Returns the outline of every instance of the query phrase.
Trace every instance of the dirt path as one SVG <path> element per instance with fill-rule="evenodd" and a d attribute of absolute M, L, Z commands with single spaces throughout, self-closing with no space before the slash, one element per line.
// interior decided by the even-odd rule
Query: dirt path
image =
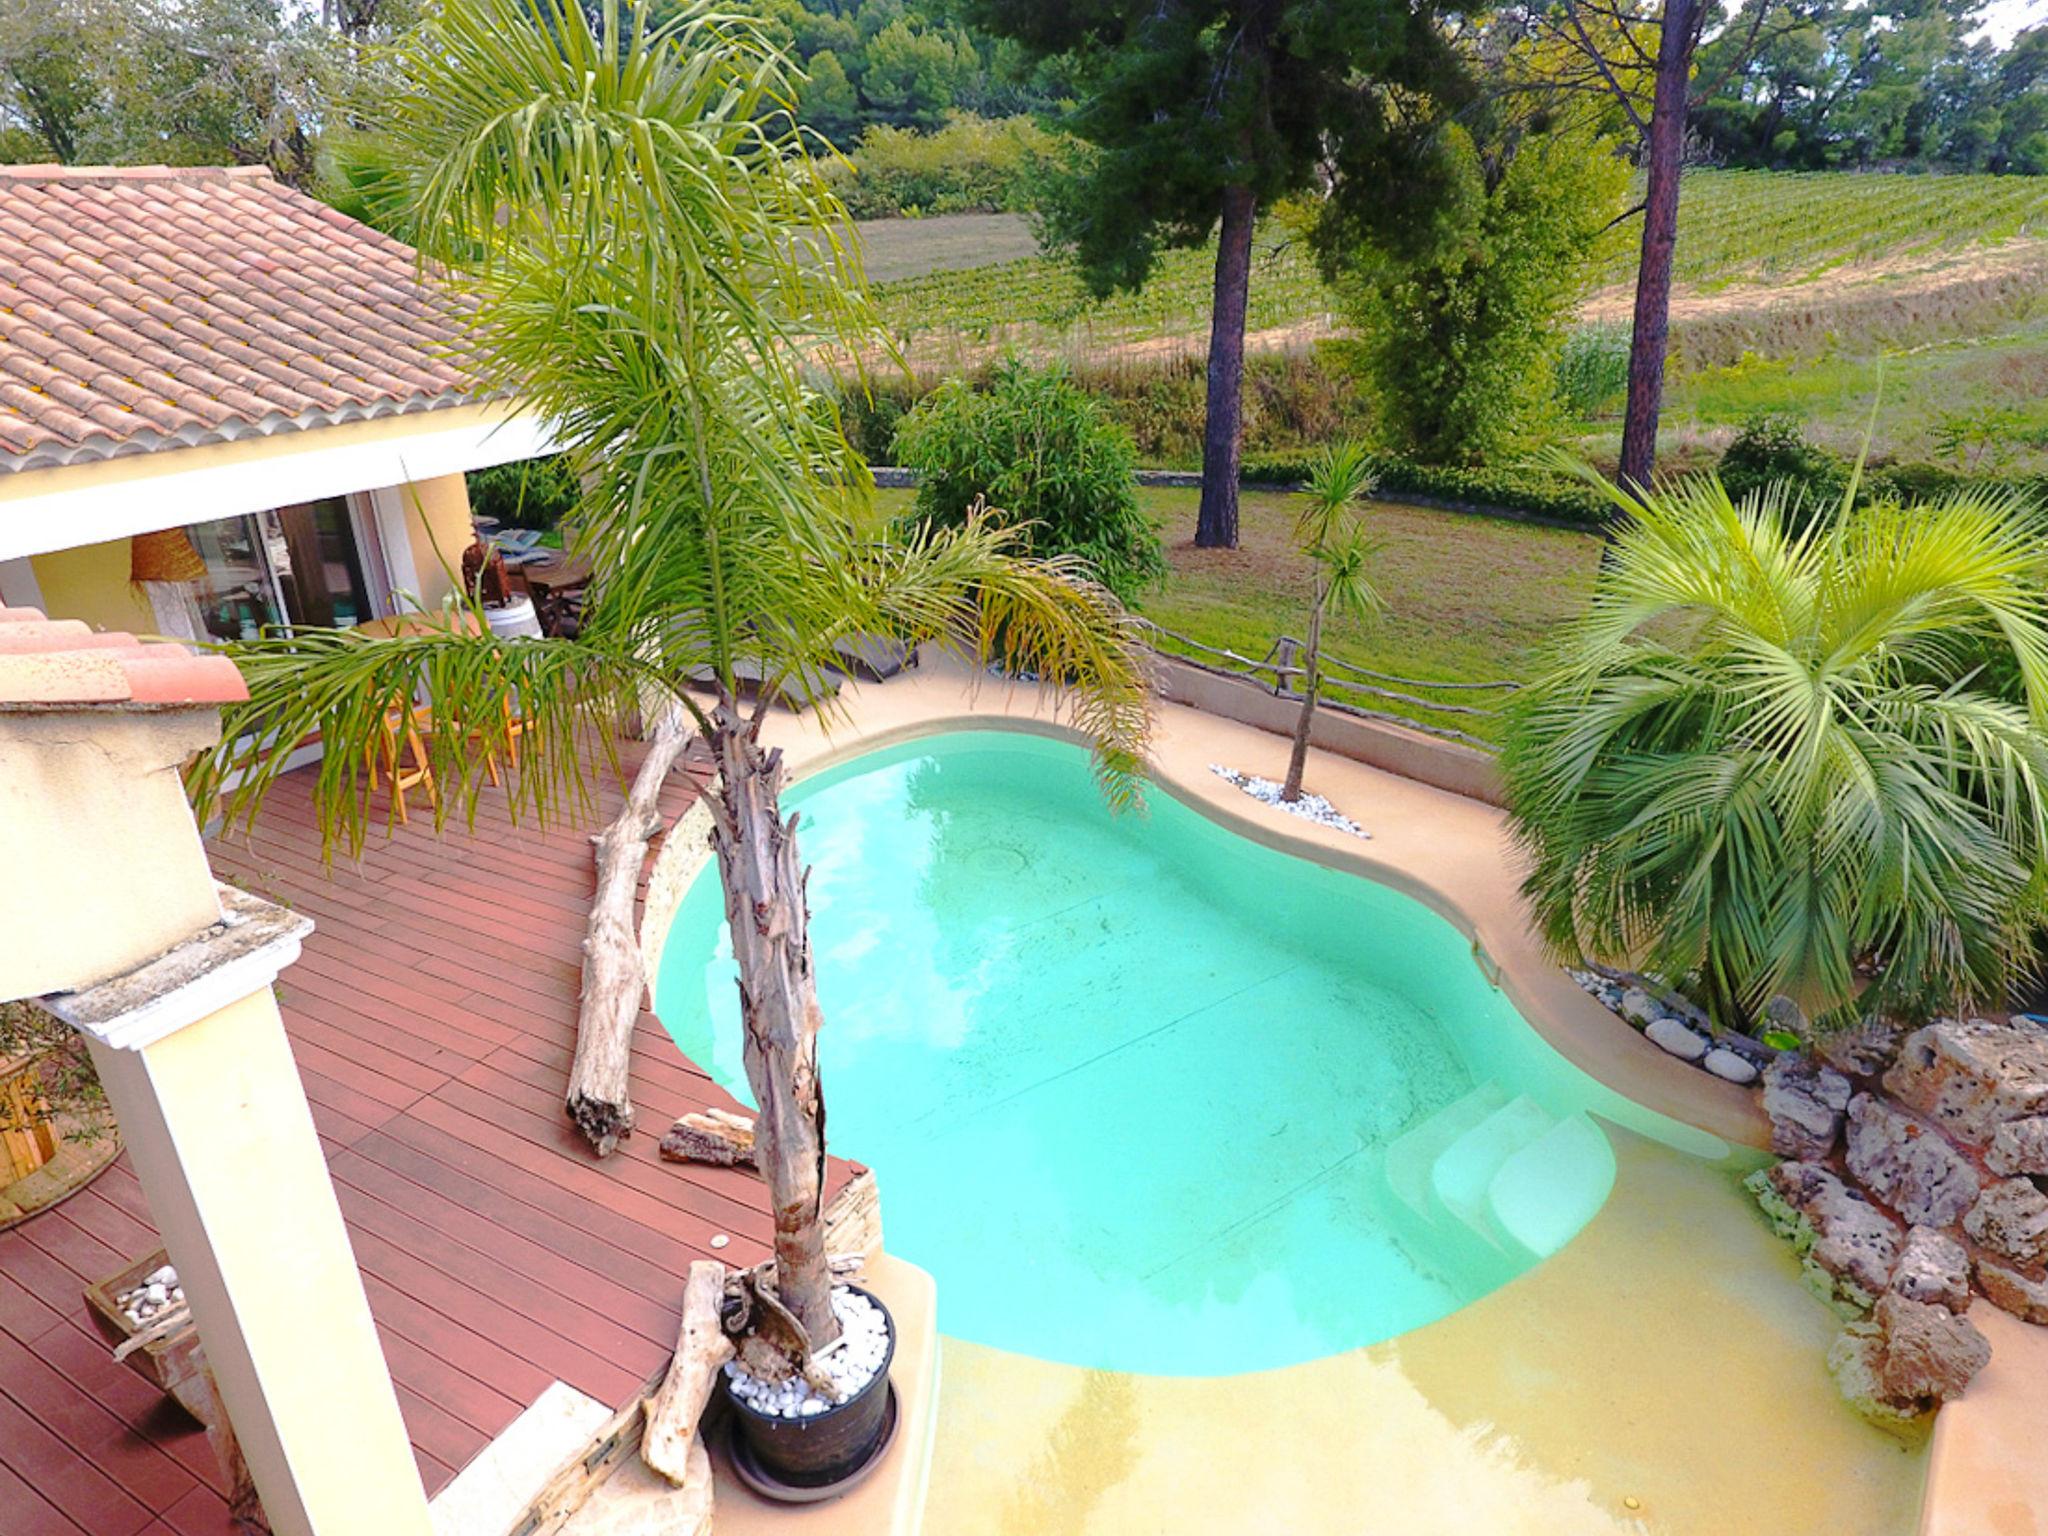
<path fill-rule="evenodd" d="M 2036 278 L 2048 285 L 2048 240 L 2024 239 L 1960 252 L 1944 253 L 1918 252 L 1883 261 L 1837 267 L 1814 277 L 1779 283 L 1751 283 L 1704 289 L 1683 285 L 1674 290 L 1670 316 L 1673 322 L 1759 311 L 1790 303 L 1808 307 L 1873 296 L 1880 290 L 1885 298 L 1905 300 L 1957 287 L 1973 287 L 2016 278 Z M 1615 284 L 1594 293 L 1580 308 L 1581 319 L 1597 323 L 1627 322 L 1633 307 L 1633 284 Z"/>

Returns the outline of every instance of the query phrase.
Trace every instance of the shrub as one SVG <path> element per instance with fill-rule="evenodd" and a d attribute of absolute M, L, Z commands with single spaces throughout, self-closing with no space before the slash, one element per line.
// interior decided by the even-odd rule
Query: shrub
<path fill-rule="evenodd" d="M 1035 179 L 1056 152 L 1059 140 L 1028 117 L 989 119 L 956 113 L 944 126 L 929 134 L 883 125 L 870 127 L 850 153 L 851 174 L 839 166 L 831 172 L 852 216 L 863 219 L 937 213 L 1022 211 L 1029 208 Z"/>
<path fill-rule="evenodd" d="M 1537 468 L 1477 469 L 1422 464 L 1382 452 L 1371 456 L 1373 478 L 1377 491 L 1429 498 L 1447 503 L 1520 513 L 1596 529 L 1612 516 L 1612 502 L 1579 480 Z M 1296 484 L 1307 481 L 1315 470 L 1315 457 L 1309 454 L 1284 454 L 1245 459 L 1240 478 L 1249 482 Z"/>
<path fill-rule="evenodd" d="M 501 525 L 546 529 L 555 528 L 580 500 L 581 487 L 564 454 L 502 464 L 469 472 L 467 478 L 471 514 L 495 517 Z"/>
<path fill-rule="evenodd" d="M 1738 503 L 1776 483 L 1786 486 L 1787 512 L 1794 526 L 1802 526 L 1815 517 L 1827 515 L 1840 501 L 1848 484 L 1849 467 L 1837 456 L 1805 439 L 1797 417 L 1777 412 L 1749 417 L 1719 461 L 1717 472 L 1730 498 Z"/>
<path fill-rule="evenodd" d="M 1333 289 L 1354 334 L 1341 345 L 1378 406 L 1381 445 L 1433 462 L 1480 465 L 1518 453 L 1555 427 L 1553 370 L 1592 255 L 1608 236 L 1627 184 L 1627 170 L 1608 144 L 1583 132 L 1532 134 L 1507 147 L 1478 144 L 1463 126 L 1446 128 L 1439 147 L 1448 184 L 1424 226 L 1372 232 L 1335 253 Z M 1326 229 L 1320 236 L 1326 250 L 1336 236 Z"/>
<path fill-rule="evenodd" d="M 1626 395 L 1631 331 L 1626 326 L 1590 325 L 1576 328 L 1569 333 L 1558 356 L 1555 371 L 1555 389 L 1560 406 L 1575 420 L 1588 421 L 1605 415 Z"/>
<path fill-rule="evenodd" d="M 2048 548 L 2038 518 L 2013 496 L 1970 492 L 1926 504 L 1868 503 L 1848 511 L 1829 539 L 1799 540 L 1763 505 L 1735 502 L 1712 479 L 1694 476 L 1641 498 L 1613 495 L 1622 510 L 1593 602 L 1514 703 L 1501 761 L 1510 819 L 1529 857 L 1525 888 L 1538 928 L 1555 955 L 1632 965 L 1692 991 L 1721 1024 L 1745 1026 L 1783 993 L 1821 1022 L 1997 1005 L 2039 952 L 2048 811 Z M 1971 661 L 1995 657 L 2014 678 L 2009 699 Z"/>
<path fill-rule="evenodd" d="M 1126 602 L 1165 572 L 1159 537 L 1140 511 L 1135 490 L 1136 455 L 1130 436 L 1060 368 L 1034 369 L 1014 359 L 997 368 L 986 391 L 977 391 L 962 379 L 946 380 L 903 419 L 895 437 L 899 460 L 921 474 L 914 517 L 942 526 L 961 525 L 977 498 L 1001 512 L 1005 520 L 1024 525 L 1027 548 L 1034 556 L 1068 552 L 1086 560 L 1101 581 Z"/>

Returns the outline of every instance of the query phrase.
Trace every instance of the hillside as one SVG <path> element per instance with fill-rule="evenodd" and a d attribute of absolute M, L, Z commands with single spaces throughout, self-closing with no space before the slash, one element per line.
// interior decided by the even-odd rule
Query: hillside
<path fill-rule="evenodd" d="M 1950 334 L 1969 330 L 1976 312 L 2004 308 L 2048 285 L 2048 246 L 2020 243 L 2048 239 L 2048 177 L 1925 176 L 1697 170 L 1686 175 L 1677 261 L 1680 323 L 1759 309 L 1869 301 L 1882 286 L 1895 294 L 1955 289 L 1939 306 L 1957 312 Z M 1035 349 L 1123 350 L 1142 344 L 1199 344 L 1207 323 L 1212 254 L 1209 250 L 1170 252 L 1143 292 L 1093 301 L 1067 261 L 1016 254 L 1031 243 L 1026 221 L 1015 215 L 961 215 L 864 224 L 885 324 L 913 360 L 934 365 L 969 361 L 1012 344 Z M 1331 304 L 1305 251 L 1273 230 L 1262 236 L 1249 325 L 1271 346 L 1327 331 Z M 1598 275 L 1587 318 L 1606 321 L 1622 313 L 1634 257 L 1624 242 Z M 1985 248 L 2016 242 L 1986 269 L 1971 264 Z"/>

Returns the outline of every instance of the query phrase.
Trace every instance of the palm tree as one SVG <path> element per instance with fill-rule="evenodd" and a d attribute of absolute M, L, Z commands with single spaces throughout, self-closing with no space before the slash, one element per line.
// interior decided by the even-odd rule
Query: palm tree
<path fill-rule="evenodd" d="M 1924 506 L 1856 505 L 1853 484 L 1832 519 L 1803 533 L 1788 531 L 1782 489 L 1732 501 L 1717 479 L 1695 478 L 1634 495 L 1595 478 L 1623 513 L 1588 611 L 1559 638 L 1544 674 L 1518 698 L 1502 758 L 1511 820 L 1531 863 L 1524 890 L 1553 952 L 1636 966 L 1696 991 L 1718 1023 L 1741 1025 L 1782 994 L 1820 1023 L 2001 997 L 2036 953 L 2048 825 L 2048 546 L 2038 514 L 2014 497 L 1971 491 Z"/>
<path fill-rule="evenodd" d="M 993 519 L 893 540 L 864 532 L 870 481 L 806 375 L 871 343 L 858 265 L 841 241 L 848 220 L 789 121 L 792 76 L 753 22 L 695 4 L 661 27 L 606 0 L 593 20 L 577 0 L 451 0 L 399 52 L 400 83 L 374 147 L 394 217 L 473 309 L 474 373 L 557 423 L 583 483 L 579 538 L 597 570 L 577 641 L 495 639 L 459 613 L 427 618 L 397 638 L 303 629 L 236 647 L 251 693 L 194 786 L 231 820 L 251 818 L 283 762 L 260 744 L 326 739 L 316 790 L 325 840 L 360 846 L 369 820 L 364 755 L 392 705 L 424 689 L 436 718 L 431 751 L 442 803 L 474 815 L 492 732 L 511 697 L 538 722 L 506 787 L 513 812 L 546 816 L 585 800 L 585 767 L 611 749 L 610 725 L 632 703 L 661 720 L 670 753 L 689 734 L 709 750 L 715 850 L 738 962 L 747 1076 L 757 1104 L 757 1151 L 773 1204 L 775 1295 L 803 1330 L 800 1351 L 836 1338 L 821 1226 L 824 1109 L 814 1046 L 820 1021 L 795 820 L 781 814 L 781 756 L 760 741 L 770 700 L 817 698 L 838 644 L 866 632 L 940 642 L 1059 681 L 1070 721 L 1093 741 L 1099 778 L 1114 804 L 1134 800 L 1150 714 L 1139 648 L 1123 610 L 1072 561 L 1025 559 Z"/>
<path fill-rule="evenodd" d="M 1349 615 L 1362 621 L 1376 615 L 1383 606 L 1368 569 L 1378 546 L 1355 516 L 1355 503 L 1373 487 L 1370 457 L 1360 442 L 1346 441 L 1330 445 L 1318 457 L 1304 491 L 1306 503 L 1297 524 L 1297 537 L 1314 568 L 1313 596 L 1305 649 L 1303 692 L 1282 798 L 1286 803 L 1300 800 L 1313 721 L 1322 684 L 1320 657 L 1324 621 L 1328 614 Z"/>

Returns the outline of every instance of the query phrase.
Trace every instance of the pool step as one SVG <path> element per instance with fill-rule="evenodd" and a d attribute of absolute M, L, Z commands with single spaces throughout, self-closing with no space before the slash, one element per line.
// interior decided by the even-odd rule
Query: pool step
<path fill-rule="evenodd" d="M 1583 1114 L 1574 1114 L 1553 1123 L 1547 1131 L 1506 1158 L 1488 1183 L 1486 1205 L 1490 1225 L 1508 1248 L 1539 1260 L 1553 1255 L 1597 1213 L 1611 1189 L 1615 1173 L 1614 1159 L 1605 1135 Z"/>
<path fill-rule="evenodd" d="M 1452 1141 L 1437 1158 L 1431 1168 L 1430 1193 L 1434 1207 L 1491 1240 L 1496 1240 L 1489 1220 L 1488 1195 L 1492 1181 L 1508 1159 L 1543 1136 L 1558 1122 L 1528 1095 L 1520 1095 L 1502 1105 Z"/>
<path fill-rule="evenodd" d="M 1426 1221 L 1434 1221 L 1429 1195 L 1432 1168 L 1449 1146 L 1507 1103 L 1508 1096 L 1499 1083 L 1488 1081 L 1439 1110 L 1388 1144 L 1384 1165 L 1388 1182 L 1402 1202 Z"/>

